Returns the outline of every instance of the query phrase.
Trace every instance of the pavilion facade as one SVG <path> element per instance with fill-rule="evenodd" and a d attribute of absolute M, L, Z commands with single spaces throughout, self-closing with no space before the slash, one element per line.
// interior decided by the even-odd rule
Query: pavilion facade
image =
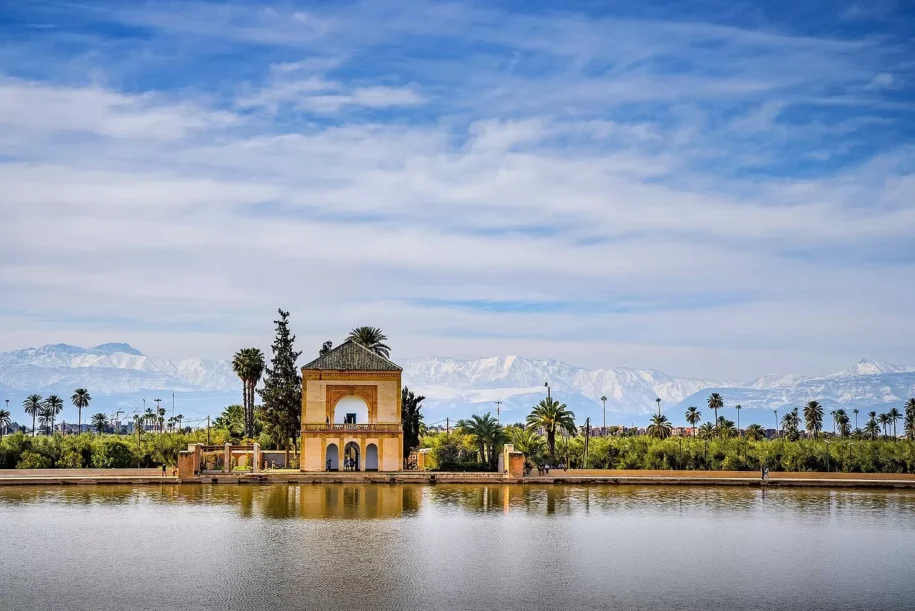
<path fill-rule="evenodd" d="M 401 367 L 350 339 L 302 368 L 301 458 L 300 469 L 307 472 L 334 471 L 400 471 L 403 467 L 403 432 L 401 420 Z"/>

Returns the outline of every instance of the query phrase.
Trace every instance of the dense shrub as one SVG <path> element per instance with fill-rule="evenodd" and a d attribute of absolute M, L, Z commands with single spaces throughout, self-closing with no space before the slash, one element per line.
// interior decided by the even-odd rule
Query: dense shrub
<path fill-rule="evenodd" d="M 852 472 L 915 473 L 915 443 L 903 440 L 884 440 L 870 441 L 832 438 L 827 446 L 825 440 L 802 439 L 791 441 L 785 439 L 752 441 L 741 438 L 714 439 L 707 441 L 696 438 L 676 437 L 660 440 L 644 436 L 615 436 L 590 438 L 587 466 L 584 459 L 584 439 L 579 436 L 568 440 L 557 438 L 556 463 L 568 462 L 571 468 L 654 470 L 659 469 L 757 471 L 764 465 L 772 471 L 827 471 Z M 477 452 L 471 443 L 460 435 L 440 433 L 424 437 L 421 446 L 432 448 L 435 459 L 433 468 L 440 470 L 459 470 L 461 464 L 477 462 Z"/>
<path fill-rule="evenodd" d="M 176 465 L 178 452 L 186 449 L 190 443 L 202 443 L 206 441 L 206 431 L 194 431 L 190 433 L 145 433 L 140 436 L 139 446 L 135 435 L 98 435 L 94 434 L 41 436 L 35 437 L 18 432 L 0 439 L 0 468 L 77 468 L 94 467 L 103 468 L 170 465 Z M 214 429 L 211 433 L 212 444 L 221 444 L 225 442 L 225 433 Z M 37 465 L 25 467 L 20 464 Z"/>
<path fill-rule="evenodd" d="M 17 468 L 22 469 L 37 469 L 50 468 L 52 465 L 51 461 L 48 457 L 36 452 L 27 449 L 21 456 L 17 465 Z"/>
<path fill-rule="evenodd" d="M 93 467 L 100 468 L 127 468 L 136 465 L 136 458 L 131 449 L 127 444 L 119 440 L 114 439 L 110 440 L 105 440 L 93 447 L 92 462 Z"/>

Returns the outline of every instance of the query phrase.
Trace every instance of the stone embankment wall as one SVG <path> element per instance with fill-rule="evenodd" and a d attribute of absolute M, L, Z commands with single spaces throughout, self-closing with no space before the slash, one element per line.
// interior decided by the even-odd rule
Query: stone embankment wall
<path fill-rule="evenodd" d="M 0 469 L 0 478 L 26 478 L 47 477 L 56 478 L 79 477 L 150 477 L 162 475 L 161 468 L 150 468 L 106 469 L 87 468 L 83 469 Z"/>

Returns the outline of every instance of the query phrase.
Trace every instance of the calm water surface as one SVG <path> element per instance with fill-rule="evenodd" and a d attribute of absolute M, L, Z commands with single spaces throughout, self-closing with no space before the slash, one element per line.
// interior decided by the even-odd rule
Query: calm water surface
<path fill-rule="evenodd" d="M 915 609 L 915 494 L 908 492 L 793 490 L 763 491 L 742 488 L 323 485 L 0 488 L 0 609 L 181 609 L 284 610 L 465 609 L 469 610 L 582 609 L 734 610 L 767 609 Z"/>

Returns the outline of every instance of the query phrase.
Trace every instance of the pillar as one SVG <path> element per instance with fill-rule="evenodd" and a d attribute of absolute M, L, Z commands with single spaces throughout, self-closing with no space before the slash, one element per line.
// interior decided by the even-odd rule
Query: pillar
<path fill-rule="evenodd" d="M 260 469 L 260 459 L 261 461 L 260 452 L 260 447 L 258 443 L 254 443 L 253 448 L 253 458 L 252 473 L 258 473 Z"/>
<path fill-rule="evenodd" d="M 227 442 L 224 447 L 224 460 L 223 473 L 231 473 L 231 445 Z"/>
<path fill-rule="evenodd" d="M 343 439 L 338 439 L 337 443 L 338 451 L 338 471 L 344 471 L 344 443 Z"/>
<path fill-rule="evenodd" d="M 360 468 L 359 470 L 364 472 L 366 469 L 366 439 L 361 437 L 360 442 Z"/>

